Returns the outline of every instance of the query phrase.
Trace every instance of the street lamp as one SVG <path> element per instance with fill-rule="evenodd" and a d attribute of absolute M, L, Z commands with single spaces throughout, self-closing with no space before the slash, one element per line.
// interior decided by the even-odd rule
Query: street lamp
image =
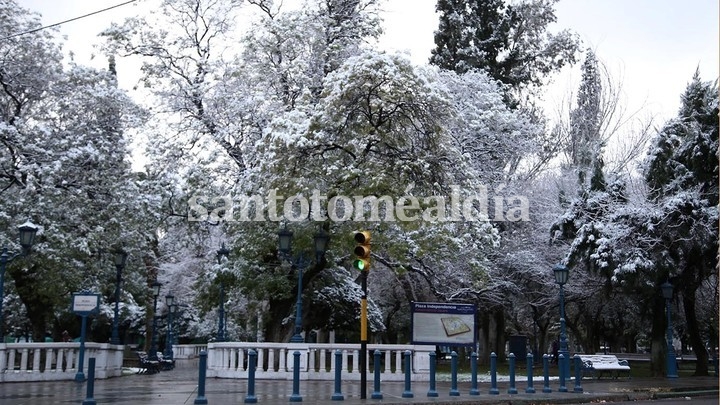
<path fill-rule="evenodd" d="M 170 331 L 171 329 L 170 336 L 170 359 L 174 359 L 174 352 L 172 348 L 176 341 L 176 335 L 174 331 L 174 326 L 171 322 L 170 327 Z M 179 309 L 179 305 L 173 301 L 173 303 L 170 307 L 170 311 L 173 317 L 177 315 Z"/>
<path fill-rule="evenodd" d="M 19 230 L 19 234 L 20 244 L 22 248 L 21 252 L 16 253 L 11 256 L 8 252 L 7 247 L 4 247 L 0 256 L 0 343 L 4 343 L 4 324 L 3 311 L 4 289 L 4 277 L 7 263 L 11 262 L 19 256 L 25 256 L 30 253 L 31 248 L 34 242 L 34 239 L 38 229 L 35 225 L 29 222 L 26 222 L 18 228 Z"/>
<path fill-rule="evenodd" d="M 120 288 L 122 272 L 126 264 L 128 254 L 123 249 L 118 249 L 115 253 L 114 262 L 116 269 L 115 301 L 111 340 L 111 344 L 117 345 L 120 344 L 119 333 L 119 306 Z"/>
<path fill-rule="evenodd" d="M 556 264 L 553 268 L 556 283 L 560 286 L 559 296 L 560 308 L 560 346 L 558 352 L 558 357 L 563 354 L 563 358 L 562 362 L 558 362 L 559 366 L 559 371 L 565 378 L 569 378 L 569 355 L 567 338 L 566 333 L 564 299 L 564 285 L 567 283 L 569 275 L 569 269 L 561 264 Z M 564 385 L 559 388 L 559 392 L 567 392 L 567 389 Z"/>
<path fill-rule="evenodd" d="M 279 251 L 281 256 L 289 260 L 298 270 L 298 281 L 296 306 L 295 329 L 294 334 L 290 340 L 291 343 L 303 343 L 304 339 L 302 335 L 302 286 L 303 270 L 308 266 L 309 261 L 304 258 L 302 251 L 299 256 L 293 260 L 291 254 L 291 245 L 293 233 L 285 227 L 278 232 L 279 240 Z M 313 236 L 313 243 L 316 262 L 320 262 L 326 251 L 329 240 L 329 235 L 322 229 Z"/>
<path fill-rule="evenodd" d="M 172 340 L 172 310 L 174 303 L 174 297 L 171 293 L 165 296 L 166 300 L 166 304 L 168 309 L 168 319 L 166 331 L 166 340 L 165 349 L 163 354 L 166 359 L 173 359 Z"/>
<path fill-rule="evenodd" d="M 219 319 L 218 323 L 217 338 L 216 340 L 219 342 L 225 341 L 225 329 L 224 290 L 224 285 L 222 276 L 219 273 L 218 277 L 220 285 L 220 298 L 219 296 L 220 303 L 218 311 Z M 227 259 L 229 256 L 230 251 L 226 248 L 224 242 L 216 253 L 216 256 L 218 265 L 222 265 L 222 258 L 224 257 Z"/>
<path fill-rule="evenodd" d="M 666 302 L 667 324 L 667 353 L 666 357 L 667 365 L 666 370 L 667 374 L 666 378 L 678 378 L 676 359 L 676 355 L 674 350 L 671 314 L 671 301 L 673 297 L 673 284 L 666 282 L 661 285 L 662 295 Z"/>
<path fill-rule="evenodd" d="M 162 284 L 155 280 L 152 285 L 151 284 L 154 299 L 153 310 L 153 317 L 151 339 L 151 345 L 148 358 L 150 360 L 157 361 L 157 345 L 158 347 L 157 338 L 157 302 L 160 291 Z"/>

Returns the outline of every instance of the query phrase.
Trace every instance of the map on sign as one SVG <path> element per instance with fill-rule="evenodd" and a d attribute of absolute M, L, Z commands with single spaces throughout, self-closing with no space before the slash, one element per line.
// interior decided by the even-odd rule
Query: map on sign
<path fill-rule="evenodd" d="M 444 327 L 447 336 L 454 336 L 459 334 L 466 333 L 471 331 L 470 327 L 459 317 L 455 316 L 456 317 L 445 317 L 440 319 Z"/>

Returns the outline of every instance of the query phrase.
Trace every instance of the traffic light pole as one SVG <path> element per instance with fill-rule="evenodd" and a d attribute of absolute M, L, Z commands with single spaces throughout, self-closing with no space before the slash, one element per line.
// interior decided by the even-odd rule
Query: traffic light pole
<path fill-rule="evenodd" d="M 354 253 L 357 257 L 353 262 L 353 268 L 360 270 L 361 285 L 362 291 L 361 303 L 360 326 L 360 336 L 361 346 L 359 356 L 359 370 L 361 375 L 360 384 L 360 399 L 366 399 L 367 387 L 367 349 L 368 337 L 367 294 L 367 280 L 370 264 L 370 240 L 371 236 L 369 231 L 360 231 L 355 233 L 354 237 L 356 244 Z"/>
<path fill-rule="evenodd" d="M 366 399 L 367 385 L 367 345 L 368 341 L 367 332 L 367 281 L 368 271 L 365 270 L 361 272 L 361 285 L 362 289 L 361 306 L 361 345 L 359 359 L 360 365 L 359 367 L 361 376 L 360 391 L 360 399 Z"/>

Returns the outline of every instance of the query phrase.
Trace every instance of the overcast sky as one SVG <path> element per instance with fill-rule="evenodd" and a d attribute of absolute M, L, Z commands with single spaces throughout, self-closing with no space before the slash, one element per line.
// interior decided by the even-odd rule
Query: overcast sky
<path fill-rule="evenodd" d="M 628 105 L 631 109 L 645 104 L 649 112 L 665 118 L 673 117 L 679 105 L 679 97 L 698 66 L 704 80 L 715 80 L 719 74 L 719 13 L 718 0 L 561 0 L 556 8 L 557 22 L 551 29 L 556 30 L 567 28 L 577 33 L 587 47 L 594 49 L 600 58 L 611 70 L 613 76 L 622 81 Z M 433 45 L 433 32 L 438 26 L 434 9 L 436 0 L 386 0 L 384 48 L 391 50 L 407 50 L 415 63 L 426 63 Z M 100 14 L 65 24 L 60 28 L 60 32 L 69 37 L 64 49 L 75 52 L 77 63 L 106 66 L 103 60 L 90 61 L 95 34 L 113 21 L 119 22 L 138 11 L 137 1 Z M 41 13 L 43 24 L 52 24 L 126 2 L 128 0 L 18 0 L 21 6 Z M 556 78 L 552 91 L 548 92 L 549 104 L 556 102 L 577 86 L 578 67 L 568 70 Z M 122 61 L 118 61 L 118 69 L 122 80 L 123 68 Z"/>

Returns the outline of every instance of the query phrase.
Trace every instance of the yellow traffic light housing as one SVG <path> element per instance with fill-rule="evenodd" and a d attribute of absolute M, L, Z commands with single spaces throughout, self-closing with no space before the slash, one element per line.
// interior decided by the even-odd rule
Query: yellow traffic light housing
<path fill-rule="evenodd" d="M 355 233 L 354 237 L 356 244 L 354 251 L 354 254 L 358 257 L 353 262 L 353 268 L 362 271 L 368 271 L 370 266 L 370 261 L 371 249 L 370 244 L 371 236 L 369 231 L 359 231 Z"/>

